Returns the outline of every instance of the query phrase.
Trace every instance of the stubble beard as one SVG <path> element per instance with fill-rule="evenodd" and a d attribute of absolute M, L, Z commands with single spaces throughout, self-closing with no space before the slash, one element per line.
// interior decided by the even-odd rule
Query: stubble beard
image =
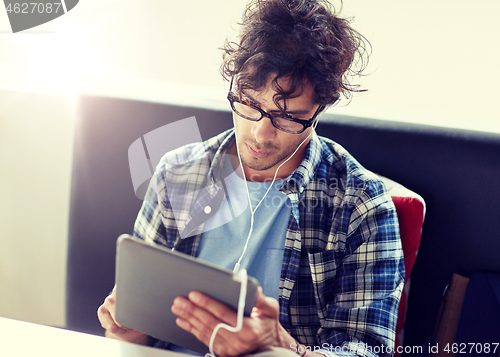
<path fill-rule="evenodd" d="M 271 154 L 270 157 L 265 160 L 265 162 L 261 159 L 253 158 L 247 149 L 245 141 L 241 144 L 242 145 L 238 144 L 238 149 L 240 153 L 240 156 L 242 163 L 249 168 L 256 171 L 265 171 L 274 167 L 278 168 L 278 165 L 289 157 L 293 152 L 293 150 L 285 150 L 284 152 L 280 153 L 278 148 L 271 146 L 272 149 L 278 149 L 275 153 Z M 243 156 L 241 153 L 244 153 Z"/>

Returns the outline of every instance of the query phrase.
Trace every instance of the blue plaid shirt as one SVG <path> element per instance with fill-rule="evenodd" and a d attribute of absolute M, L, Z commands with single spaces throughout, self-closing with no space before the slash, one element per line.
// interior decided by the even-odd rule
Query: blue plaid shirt
<path fill-rule="evenodd" d="M 364 168 L 341 145 L 313 133 L 304 160 L 291 176 L 282 185 L 280 190 L 290 198 L 292 205 L 286 236 L 280 283 L 280 323 L 299 342 L 314 351 L 330 356 L 390 356 L 393 352 L 399 301 L 404 282 L 404 264 L 396 213 L 392 200 L 377 176 Z M 188 145 L 165 154 L 157 167 L 134 227 L 134 235 L 150 243 L 172 248 L 197 257 L 204 222 L 214 213 L 225 197 L 220 175 L 224 160 L 234 143 L 234 131 L 231 129 L 205 142 Z"/>

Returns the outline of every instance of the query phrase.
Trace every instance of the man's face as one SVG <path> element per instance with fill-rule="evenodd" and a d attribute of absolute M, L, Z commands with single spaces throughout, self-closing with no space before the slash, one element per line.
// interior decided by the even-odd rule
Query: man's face
<path fill-rule="evenodd" d="M 273 176 L 278 166 L 292 154 L 300 144 L 311 132 L 312 128 L 310 127 L 300 134 L 293 134 L 285 132 L 274 127 L 270 119 L 265 117 L 258 121 L 251 121 L 241 117 L 233 112 L 238 146 L 239 151 L 248 179 L 260 181 Z M 286 99 L 286 112 L 298 119 L 310 119 L 318 108 L 318 104 L 314 103 L 313 96 L 314 91 L 312 85 L 307 82 L 302 89 L 297 89 L 296 98 Z M 270 114 L 279 114 L 280 110 L 273 101 L 273 97 L 276 93 L 271 84 L 272 76 L 270 76 L 266 86 L 260 91 L 246 90 L 242 95 L 242 99 L 246 100 L 259 107 Z M 285 178 L 294 171 L 303 159 L 309 138 L 308 138 L 295 155 L 280 170 L 278 178 Z M 287 79 L 279 79 L 278 83 L 285 91 L 289 85 Z M 285 107 L 285 103 L 281 102 L 280 106 Z M 249 173 L 254 177 L 248 177 Z"/>

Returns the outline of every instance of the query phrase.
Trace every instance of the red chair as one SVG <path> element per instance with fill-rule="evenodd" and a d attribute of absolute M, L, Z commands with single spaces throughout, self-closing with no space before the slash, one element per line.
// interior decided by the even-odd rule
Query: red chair
<path fill-rule="evenodd" d="M 404 290 L 400 302 L 396 332 L 396 341 L 395 345 L 396 351 L 395 356 L 401 356 L 397 351 L 397 346 L 404 346 L 404 325 L 406 317 L 407 303 L 410 287 L 410 277 L 417 255 L 420 243 L 422 230 L 425 214 L 425 201 L 418 194 L 395 182 L 384 177 L 381 178 L 394 202 L 398 217 L 406 273 Z"/>

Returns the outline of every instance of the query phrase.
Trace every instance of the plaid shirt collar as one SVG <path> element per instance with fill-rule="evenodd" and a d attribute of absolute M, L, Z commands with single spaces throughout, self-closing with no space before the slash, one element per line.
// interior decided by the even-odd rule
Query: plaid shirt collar
<path fill-rule="evenodd" d="M 283 192 L 299 192 L 299 196 L 312 179 L 314 175 L 315 170 L 321 159 L 321 155 L 322 145 L 315 131 L 313 132 L 306 151 L 305 157 L 297 168 L 283 183 L 280 189 Z M 208 178 L 211 183 L 217 182 L 220 178 L 222 169 L 226 154 L 228 154 L 235 142 L 235 134 L 234 129 L 231 129 L 223 134 L 227 135 L 213 157 L 212 164 L 208 173 Z"/>
<path fill-rule="evenodd" d="M 193 189 L 200 192 L 196 200 L 193 204 L 185 220 L 178 220 L 180 234 L 180 238 L 184 238 L 202 233 L 204 224 L 218 209 L 224 197 L 224 192 L 221 183 L 224 162 L 231 149 L 235 143 L 235 134 L 234 129 L 230 129 L 214 139 L 223 141 L 215 152 L 208 152 L 204 162 L 210 165 L 207 168 L 206 185 L 201 181 L 198 182 L 198 186 Z M 300 216 L 298 204 L 301 195 L 304 190 L 311 181 L 315 172 L 315 168 L 320 164 L 322 145 L 316 133 L 314 131 L 307 147 L 305 156 L 301 163 L 293 173 L 285 180 L 279 190 L 288 195 L 292 204 L 292 213 L 298 223 Z M 210 207 L 211 213 L 205 213 L 206 207 Z"/>

